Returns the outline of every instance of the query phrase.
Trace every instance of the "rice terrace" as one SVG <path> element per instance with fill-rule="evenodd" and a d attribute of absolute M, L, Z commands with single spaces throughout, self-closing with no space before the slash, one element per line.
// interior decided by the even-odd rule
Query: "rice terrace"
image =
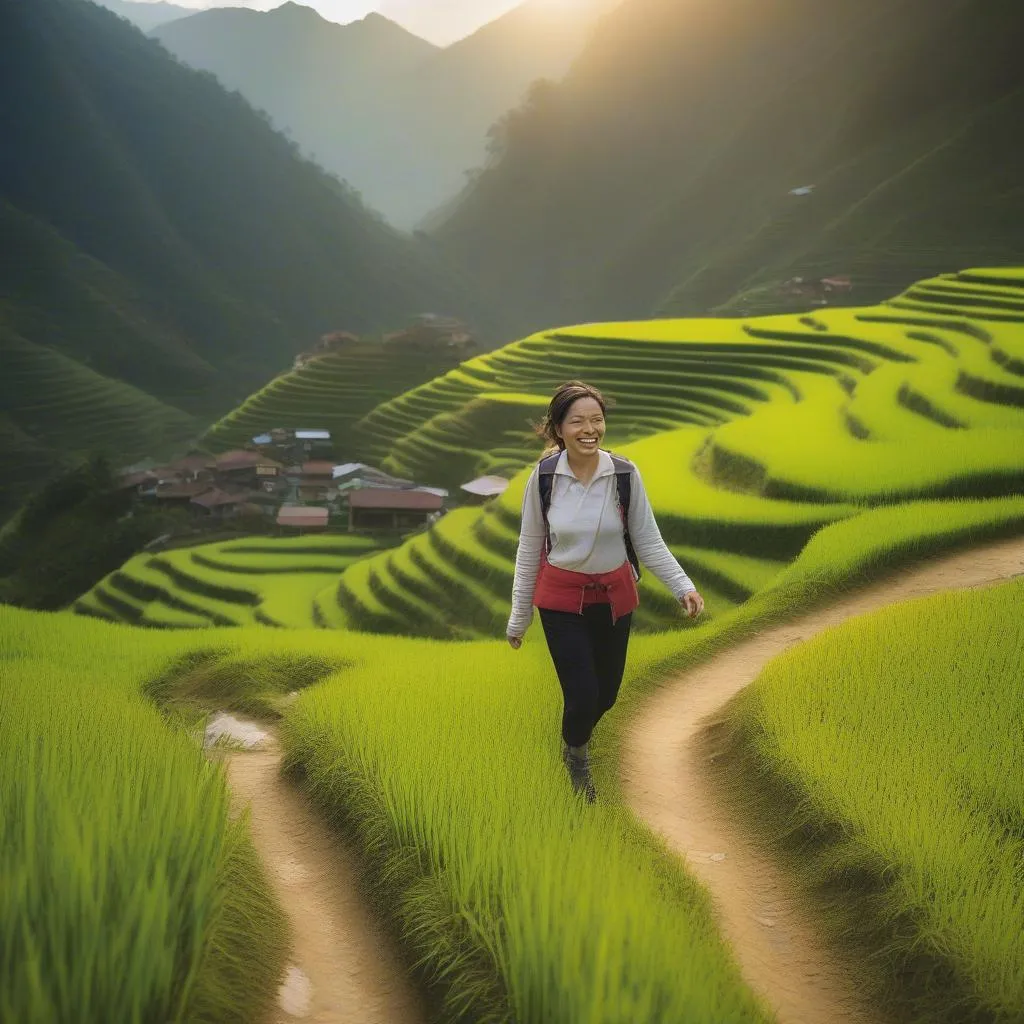
<path fill-rule="evenodd" d="M 394 548 L 343 536 L 229 541 L 135 557 L 60 614 L 4 609 L 6 894 L 4 1020 L 256 1020 L 275 999 L 287 967 L 305 972 L 319 1019 L 355 1019 L 317 999 L 334 970 L 329 950 L 305 965 L 288 959 L 317 915 L 291 912 L 282 855 L 249 831 L 276 781 L 252 793 L 252 819 L 231 816 L 225 777 L 191 737 L 212 712 L 255 715 L 292 780 L 283 791 L 340 849 L 354 849 L 369 901 L 397 943 L 393 971 L 411 970 L 425 1005 L 402 1019 L 555 1020 L 882 1020 L 864 994 L 911 1020 L 1015 1020 L 1024 1004 L 1020 885 L 1020 665 L 1024 551 L 1024 271 L 971 271 L 922 283 L 885 305 L 741 321 L 683 320 L 591 325 L 542 333 L 475 359 L 377 407 L 357 426 L 375 435 L 396 472 L 448 466 L 454 480 L 500 461 L 523 467 L 500 500 L 455 511 Z M 672 597 L 648 580 L 624 698 L 596 744 L 599 805 L 579 806 L 555 770 L 547 720 L 556 712 L 538 643 L 502 653 L 522 482 L 534 455 L 526 441 L 527 414 L 571 367 L 613 395 L 612 445 L 640 465 L 670 547 L 708 594 L 708 622 L 686 628 L 672 622 Z M 651 708 L 701 690 L 717 663 L 750 642 L 764 646 L 735 701 L 711 694 L 688 733 Z M 790 910 L 742 905 L 721 937 L 718 904 L 735 902 L 747 849 L 772 860 Z M 667 778 L 690 770 L 725 823 L 692 849 Z M 766 967 L 744 944 L 768 943 L 791 930 L 815 957 Z M 225 754 L 233 779 L 258 752 Z M 97 939 L 69 956 L 80 928 Z M 302 839 L 285 861 L 301 872 Z M 724 749 L 709 763 L 700 743 Z"/>
<path fill-rule="evenodd" d="M 371 0 L 363 5 L 197 0 L 38 0 L 0 7 L 0 97 L 7 113 L 0 188 L 0 746 L 0 1024 L 1024 1024 L 1024 146 L 1024 8 L 1007 0 L 873 0 L 829 7 L 793 0 L 473 0 L 472 4 Z"/>

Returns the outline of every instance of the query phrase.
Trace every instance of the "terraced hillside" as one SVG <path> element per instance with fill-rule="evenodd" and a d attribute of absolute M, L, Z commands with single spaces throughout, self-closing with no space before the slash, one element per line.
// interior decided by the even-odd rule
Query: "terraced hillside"
<path fill-rule="evenodd" d="M 0 321 L 0 344 L 3 350 L 4 371 L 0 379 L 0 470 L 5 483 L 0 501 L 0 521 L 16 508 L 21 496 L 38 482 L 41 465 L 55 468 L 95 452 L 114 453 L 125 462 L 144 455 L 165 455 L 200 431 L 199 420 L 129 384 L 107 377 L 51 348 L 32 343 L 15 332 L 5 330 Z"/>
<path fill-rule="evenodd" d="M 555 386 L 570 376 L 591 380 L 615 400 L 606 444 L 633 459 L 641 470 L 667 542 L 701 589 L 715 618 L 769 585 L 822 527 L 884 507 L 926 499 L 990 498 L 1024 491 L 1024 270 L 977 270 L 926 280 L 881 306 L 747 320 L 674 320 L 580 326 L 539 334 L 478 358 L 380 405 L 351 428 L 361 436 L 367 454 L 393 472 L 455 488 L 477 473 L 500 471 L 516 478 L 507 493 L 483 508 L 460 508 L 398 547 L 325 561 L 321 576 L 288 575 L 215 579 L 228 593 L 196 610 L 193 595 L 203 593 L 221 555 L 183 552 L 133 560 L 79 602 L 78 610 L 160 625 L 230 624 L 251 620 L 449 638 L 500 634 L 507 619 L 523 485 L 540 447 L 530 430 Z M 651 630 L 679 624 L 677 604 L 649 572 L 642 577 L 638 629 Z M 198 589 L 186 579 L 177 605 L 144 587 L 167 584 L 184 559 L 184 573 L 205 577 Z M 289 409 L 306 420 L 316 415 L 299 401 Z"/>
<path fill-rule="evenodd" d="M 281 374 L 210 428 L 203 441 L 216 451 L 237 447 L 249 441 L 252 437 L 276 426 L 308 426 L 331 430 L 339 457 L 356 459 L 361 456 L 351 426 L 379 404 L 444 372 L 458 360 L 445 350 L 410 350 L 373 343 L 361 343 L 315 358 L 299 368 Z"/>
<path fill-rule="evenodd" d="M 924 281 L 882 306 L 751 320 L 658 321 L 583 326 L 540 334 L 481 357 L 376 409 L 359 426 L 390 470 L 414 476 L 425 473 L 450 486 L 500 462 L 522 470 L 508 493 L 483 510 L 459 510 L 400 548 L 379 554 L 346 571 L 336 592 L 347 621 L 363 629 L 444 635 L 452 621 L 487 632 L 500 632 L 507 616 L 522 487 L 538 447 L 514 429 L 563 379 L 579 376 L 598 385 L 616 400 L 606 443 L 638 463 L 669 544 L 706 595 L 712 617 L 764 587 L 822 526 L 876 507 L 918 499 L 986 498 L 1024 490 L 1024 270 L 975 270 Z M 663 588 L 647 574 L 638 626 L 652 629 L 678 620 L 675 605 Z M 504 400 L 516 414 L 481 416 L 480 408 L 499 409 Z"/>
<path fill-rule="evenodd" d="M 273 627 L 309 628 L 325 625 L 316 615 L 315 595 L 353 563 L 377 550 L 375 542 L 364 537 L 332 536 L 266 539 L 255 537 L 136 556 L 74 603 L 73 611 L 93 617 L 159 628 L 191 628 L 226 627 L 258 624 Z"/>

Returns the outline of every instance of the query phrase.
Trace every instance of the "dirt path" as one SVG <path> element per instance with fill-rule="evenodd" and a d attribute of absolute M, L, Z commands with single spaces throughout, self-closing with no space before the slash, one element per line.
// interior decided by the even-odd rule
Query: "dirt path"
<path fill-rule="evenodd" d="M 686 861 L 689 869 L 709 887 L 724 931 L 746 980 L 776 1014 L 780 1024 L 833 1024 L 878 1021 L 877 1015 L 859 1003 L 852 981 L 831 958 L 811 919 L 804 913 L 785 875 L 771 858 L 764 855 L 737 822 L 732 821 L 710 783 L 698 740 L 709 721 L 734 695 L 755 679 L 766 662 L 788 647 L 849 618 L 900 601 L 937 592 L 989 584 L 1024 573 L 1024 538 L 1015 538 L 938 558 L 889 576 L 832 605 L 776 627 L 769 628 L 666 684 L 647 702 L 628 730 L 623 751 L 623 793 L 630 807 Z"/>
<path fill-rule="evenodd" d="M 354 858 L 320 820 L 304 793 L 280 776 L 281 751 L 272 735 L 259 749 L 232 753 L 227 759 L 227 774 L 236 808 L 250 806 L 252 838 L 289 918 L 293 941 L 291 961 L 275 1010 L 265 1024 L 293 1024 L 298 1020 L 328 1024 L 419 1024 L 424 1018 L 417 997 L 359 889 L 360 868 Z"/>

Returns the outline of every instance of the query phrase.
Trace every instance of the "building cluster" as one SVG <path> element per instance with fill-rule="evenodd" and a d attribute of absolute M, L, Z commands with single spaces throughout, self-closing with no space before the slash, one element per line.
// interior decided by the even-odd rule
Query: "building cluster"
<path fill-rule="evenodd" d="M 139 470 L 122 476 L 121 487 L 134 489 L 140 500 L 186 507 L 196 519 L 216 521 L 241 517 L 261 517 L 285 531 L 323 530 L 332 525 L 343 525 L 352 531 L 417 528 L 441 515 L 448 492 L 444 489 L 420 486 L 363 463 L 336 463 L 330 431 L 277 429 L 254 437 L 248 447 L 213 456 L 193 454 L 159 467 Z"/>
<path fill-rule="evenodd" d="M 780 288 L 781 293 L 788 297 L 804 299 L 816 305 L 827 305 L 832 298 L 850 293 L 853 289 L 853 280 L 848 274 L 815 279 L 798 276 L 783 282 Z"/>
<path fill-rule="evenodd" d="M 476 348 L 476 341 L 464 322 L 456 318 L 430 314 L 422 314 L 413 318 L 406 327 L 401 330 L 382 335 L 378 342 L 386 348 L 399 347 L 409 349 L 432 350 L 448 350 L 461 359 L 469 357 Z M 295 357 L 293 369 L 300 369 L 316 359 L 334 353 L 338 353 L 360 344 L 375 344 L 347 331 L 334 331 L 320 337 L 311 350 L 302 352 Z"/>

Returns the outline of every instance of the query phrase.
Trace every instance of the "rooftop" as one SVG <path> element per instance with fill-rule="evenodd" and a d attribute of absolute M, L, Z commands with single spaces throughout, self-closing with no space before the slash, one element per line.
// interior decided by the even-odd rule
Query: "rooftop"
<path fill-rule="evenodd" d="M 311 460 L 305 462 L 302 466 L 302 474 L 312 476 L 320 476 L 333 477 L 334 463 L 328 460 Z"/>
<path fill-rule="evenodd" d="M 461 489 L 469 493 L 481 496 L 498 496 L 508 489 L 510 483 L 508 479 L 498 476 L 490 475 L 481 477 L 462 485 Z"/>
<path fill-rule="evenodd" d="M 349 503 L 351 508 L 386 510 L 406 510 L 433 511 L 441 509 L 443 500 L 440 495 L 421 490 L 403 490 L 380 488 L 365 488 L 350 492 Z"/>
<path fill-rule="evenodd" d="M 217 458 L 216 469 L 224 471 L 253 468 L 257 466 L 263 466 L 281 468 L 281 464 L 257 451 L 237 450 L 224 453 Z"/>
<path fill-rule="evenodd" d="M 251 501 L 251 495 L 247 492 L 227 492 L 218 488 L 212 488 L 192 498 L 192 503 L 208 509 L 234 505 L 241 505 Z"/>
<path fill-rule="evenodd" d="M 279 511 L 277 518 L 277 525 L 305 527 L 322 526 L 327 527 L 329 518 L 329 510 L 323 507 L 303 506 L 283 506 Z"/>
<path fill-rule="evenodd" d="M 188 482 L 176 482 L 158 485 L 155 489 L 156 498 L 172 499 L 185 498 L 193 498 L 209 489 L 209 483 L 202 481 L 192 481 Z"/>

